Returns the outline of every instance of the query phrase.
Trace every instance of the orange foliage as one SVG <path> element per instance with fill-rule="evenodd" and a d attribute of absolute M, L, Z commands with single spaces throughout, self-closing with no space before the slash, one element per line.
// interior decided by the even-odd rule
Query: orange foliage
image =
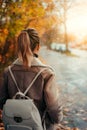
<path fill-rule="evenodd" d="M 9 29 L 5 28 L 3 30 L 4 35 L 8 35 L 8 30 Z"/>

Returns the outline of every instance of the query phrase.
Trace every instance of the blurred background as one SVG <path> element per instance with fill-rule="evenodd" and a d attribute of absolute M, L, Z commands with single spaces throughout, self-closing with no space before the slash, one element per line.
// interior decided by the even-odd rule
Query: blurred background
<path fill-rule="evenodd" d="M 73 48 L 77 48 L 83 50 L 87 50 L 87 10 L 86 5 L 87 7 L 87 1 L 85 0 L 0 0 L 0 65 L 5 64 L 7 64 L 10 60 L 14 59 L 16 51 L 16 40 L 18 35 L 22 29 L 25 29 L 29 27 L 35 28 L 38 30 L 41 40 L 41 45 L 43 45 L 47 46 L 47 48 L 57 51 L 66 52 L 64 51 L 69 51 Z"/>
<path fill-rule="evenodd" d="M 64 118 L 63 123 L 65 126 L 69 126 L 71 128 L 75 128 L 75 130 L 81 129 L 82 130 L 87 130 L 87 75 L 87 0 L 0 0 L 0 79 L 2 79 L 2 75 L 3 69 L 7 66 L 12 63 L 17 56 L 16 51 L 16 43 L 17 37 L 21 30 L 25 29 L 29 27 L 31 28 L 35 28 L 38 32 L 41 40 L 41 50 L 40 52 L 41 58 L 45 59 L 46 63 L 50 64 L 53 68 L 54 67 L 57 79 L 57 83 L 59 87 L 61 95 L 60 96 L 63 101 L 64 109 Z M 1 80 L 0 83 L 1 85 Z"/>

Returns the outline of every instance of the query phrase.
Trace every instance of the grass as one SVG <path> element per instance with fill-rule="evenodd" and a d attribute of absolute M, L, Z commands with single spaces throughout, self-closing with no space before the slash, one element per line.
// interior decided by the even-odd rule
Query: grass
<path fill-rule="evenodd" d="M 76 57 L 80 57 L 78 56 L 77 55 L 72 53 L 73 52 L 67 51 L 63 53 L 66 54 L 67 56 Z"/>
<path fill-rule="evenodd" d="M 77 55 L 72 53 L 72 52 L 68 50 L 67 52 L 67 50 L 59 53 L 64 54 L 68 56 L 75 57 L 80 57 L 78 56 Z"/>

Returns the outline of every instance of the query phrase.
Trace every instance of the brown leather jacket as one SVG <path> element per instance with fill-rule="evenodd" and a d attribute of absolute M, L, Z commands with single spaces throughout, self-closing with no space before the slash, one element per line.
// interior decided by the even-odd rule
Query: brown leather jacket
<path fill-rule="evenodd" d="M 58 101 L 59 97 L 58 88 L 56 85 L 55 80 L 55 75 L 53 70 L 49 67 L 47 67 L 47 69 L 42 72 L 39 76 L 35 82 L 32 86 L 27 94 L 27 96 L 28 96 L 35 100 L 34 101 L 36 105 L 37 106 L 41 116 L 42 117 L 45 110 L 45 109 L 47 110 L 46 119 L 46 124 L 47 122 L 54 123 L 59 123 L 61 121 L 62 117 L 62 113 L 61 106 L 60 106 Z M 32 63 L 31 67 L 26 70 L 23 66 L 22 62 L 17 59 L 11 66 L 12 71 L 14 75 L 18 85 L 21 91 L 24 92 L 35 76 L 41 69 L 46 67 L 47 66 L 41 63 L 39 59 L 34 57 Z M 11 98 L 14 96 L 17 91 L 17 87 L 16 87 L 8 70 L 8 67 L 4 72 L 3 84 L 1 88 L 0 86 L 0 106 L 1 110 L 3 107 L 4 102 L 5 104 L 6 99 Z"/>

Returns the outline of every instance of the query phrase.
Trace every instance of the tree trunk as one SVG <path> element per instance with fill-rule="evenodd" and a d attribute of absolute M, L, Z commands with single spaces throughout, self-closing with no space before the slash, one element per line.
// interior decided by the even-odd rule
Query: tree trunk
<path fill-rule="evenodd" d="M 64 28 L 65 40 L 66 47 L 66 51 L 68 51 L 68 45 L 67 32 L 67 28 L 66 24 L 67 18 L 67 5 L 66 0 L 64 0 Z"/>
<path fill-rule="evenodd" d="M 66 47 L 66 51 L 68 51 L 68 41 L 67 36 L 67 32 L 66 21 L 64 24 L 64 28 L 65 34 L 64 32 L 65 36 L 65 41 Z"/>

